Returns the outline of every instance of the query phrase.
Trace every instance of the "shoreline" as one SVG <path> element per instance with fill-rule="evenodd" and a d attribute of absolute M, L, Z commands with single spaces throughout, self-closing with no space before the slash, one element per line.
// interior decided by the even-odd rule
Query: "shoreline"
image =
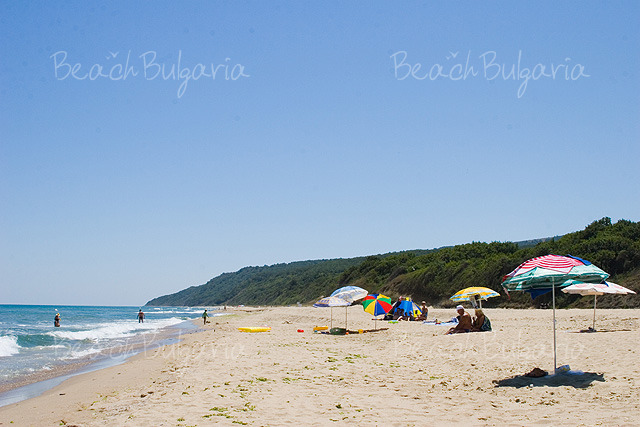
<path fill-rule="evenodd" d="M 0 408 L 0 424 L 35 425 L 75 424 L 80 425 L 233 425 L 237 424 L 274 425 L 292 424 L 315 425 L 344 421 L 359 424 L 375 424 L 387 419 L 398 425 L 430 424 L 437 425 L 479 425 L 551 423 L 556 425 L 637 424 L 640 420 L 639 386 L 634 379 L 640 378 L 638 335 L 640 328 L 640 309 L 599 309 L 596 328 L 610 333 L 572 333 L 591 325 L 593 311 L 588 309 L 558 310 L 558 362 L 596 378 L 584 386 L 574 382 L 555 384 L 531 380 L 531 386 L 509 386 L 504 380 L 527 373 L 534 367 L 551 370 L 551 312 L 547 310 L 484 309 L 495 329 L 491 332 L 444 336 L 445 327 L 409 322 L 382 325 L 389 330 L 343 336 L 324 335 L 311 332 L 314 325 L 329 324 L 330 309 L 276 307 L 254 311 L 234 311 L 235 316 L 218 317 L 177 343 L 146 351 L 127 359 L 126 363 L 74 376 L 39 396 Z M 359 307 L 350 307 L 348 330 L 371 329 L 373 319 Z M 271 325 L 271 333 L 241 333 L 237 327 Z M 430 309 L 428 320 L 452 318 L 451 309 Z M 333 317 L 334 326 L 344 326 L 344 314 L 338 310 Z"/>
<path fill-rule="evenodd" d="M 48 370 L 43 370 L 19 377 L 14 381 L 10 381 L 0 384 L 0 408 L 7 405 L 38 396 L 46 391 L 75 376 L 124 363 L 127 359 L 149 350 L 178 342 L 184 335 L 196 332 L 200 326 L 196 324 L 197 319 L 191 319 L 156 331 L 152 333 L 139 335 L 138 340 L 124 345 L 115 346 L 94 354 L 65 363 L 61 363 Z"/>

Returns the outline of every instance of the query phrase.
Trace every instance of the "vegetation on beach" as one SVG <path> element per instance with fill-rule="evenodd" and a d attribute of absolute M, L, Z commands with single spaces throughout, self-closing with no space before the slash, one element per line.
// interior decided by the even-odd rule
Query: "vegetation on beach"
<path fill-rule="evenodd" d="M 610 280 L 634 290 L 640 293 L 640 223 L 623 220 L 613 223 L 607 216 L 592 223 L 582 230 L 559 237 L 522 242 L 477 242 L 429 250 L 415 250 L 357 258 L 307 261 L 258 267 L 246 267 L 234 273 L 226 273 L 212 279 L 205 284 L 151 300 L 146 305 L 172 306 L 220 305 L 225 304 L 278 305 L 313 302 L 321 296 L 328 295 L 339 286 L 354 285 L 362 287 L 371 292 L 381 292 L 393 297 L 401 295 L 409 296 L 418 301 L 425 300 L 431 305 L 450 305 L 449 297 L 462 288 L 470 286 L 485 286 L 504 294 L 500 285 L 502 277 L 527 259 L 552 253 L 561 255 L 570 254 L 590 261 L 610 274 Z M 528 306 L 532 303 L 528 294 L 512 293 L 510 298 L 494 298 L 487 301 L 485 306 Z M 599 307 L 640 307 L 639 298 L 611 295 L 598 301 Z M 558 306 L 587 306 L 593 302 L 575 295 L 562 295 L 558 297 Z M 542 295 L 533 302 L 536 306 L 545 305 L 550 297 Z"/>

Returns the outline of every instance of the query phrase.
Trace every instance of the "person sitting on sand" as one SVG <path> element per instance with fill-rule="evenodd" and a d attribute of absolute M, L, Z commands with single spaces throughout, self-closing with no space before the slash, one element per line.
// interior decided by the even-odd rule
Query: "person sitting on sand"
<path fill-rule="evenodd" d="M 408 320 L 408 318 L 405 314 L 404 309 L 397 308 L 394 314 L 394 320 L 402 321 L 403 320 Z"/>
<path fill-rule="evenodd" d="M 484 315 L 483 310 L 479 308 L 475 310 L 475 316 L 472 322 L 472 331 L 474 332 L 491 331 L 491 324 L 488 318 Z"/>
<path fill-rule="evenodd" d="M 422 304 L 420 310 L 421 310 L 421 314 L 415 319 L 418 321 L 427 321 L 428 309 L 425 301 L 422 301 Z"/>
<path fill-rule="evenodd" d="M 411 321 L 415 320 L 412 312 L 408 312 L 404 310 L 400 309 L 397 311 L 400 311 L 402 313 L 398 320 Z"/>
<path fill-rule="evenodd" d="M 391 308 L 390 313 L 395 313 L 397 309 L 403 301 L 404 299 L 404 297 L 400 296 L 397 301 L 393 304 Z"/>
<path fill-rule="evenodd" d="M 463 305 L 459 305 L 455 308 L 458 314 L 457 319 L 458 317 L 458 323 L 456 326 L 449 329 L 446 334 L 450 334 L 471 332 L 472 328 L 472 321 L 471 317 L 464 309 Z"/>

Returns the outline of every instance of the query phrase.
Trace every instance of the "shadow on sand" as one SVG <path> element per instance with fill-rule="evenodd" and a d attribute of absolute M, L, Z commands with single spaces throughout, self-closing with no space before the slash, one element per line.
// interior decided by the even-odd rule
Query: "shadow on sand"
<path fill-rule="evenodd" d="M 604 375 L 595 373 L 585 372 L 570 372 L 568 373 L 561 373 L 554 375 L 550 375 L 538 378 L 534 378 L 521 375 L 497 381 L 493 381 L 496 387 L 513 387 L 518 388 L 530 386 L 537 387 L 545 386 L 550 387 L 568 386 L 576 388 L 584 388 L 588 387 L 595 381 L 605 382 Z"/>

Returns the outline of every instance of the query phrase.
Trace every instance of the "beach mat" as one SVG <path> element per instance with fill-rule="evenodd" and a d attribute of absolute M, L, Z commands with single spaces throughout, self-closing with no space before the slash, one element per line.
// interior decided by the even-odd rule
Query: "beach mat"
<path fill-rule="evenodd" d="M 336 329 L 342 329 L 339 331 L 334 331 L 334 334 L 330 331 L 322 331 L 318 332 L 321 334 L 330 335 L 357 335 L 361 334 L 360 330 L 345 330 L 342 328 L 333 328 Z M 372 329 L 362 330 L 362 333 L 365 333 L 378 332 L 387 330 L 390 328 L 379 328 L 375 329 Z"/>

